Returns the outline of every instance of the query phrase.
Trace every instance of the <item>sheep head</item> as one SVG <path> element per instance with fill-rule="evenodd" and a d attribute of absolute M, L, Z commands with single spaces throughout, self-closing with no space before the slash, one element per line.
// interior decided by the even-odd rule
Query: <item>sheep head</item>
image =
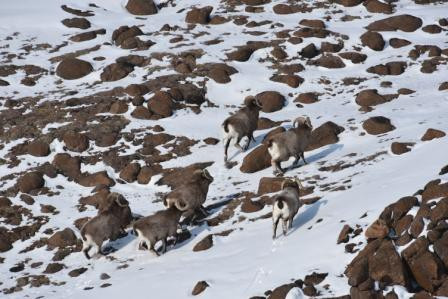
<path fill-rule="evenodd" d="M 260 102 L 253 96 L 247 96 L 244 101 L 244 105 L 247 107 L 251 108 L 255 108 L 262 109 L 262 106 Z"/>
<path fill-rule="evenodd" d="M 295 119 L 293 123 L 293 127 L 294 127 L 305 126 L 312 130 L 313 128 L 310 118 L 307 116 L 300 116 Z M 297 123 L 297 126 L 296 125 Z"/>
<path fill-rule="evenodd" d="M 292 178 L 294 179 L 286 179 L 282 182 L 281 187 L 282 190 L 288 187 L 290 187 L 297 188 L 300 192 L 300 189 L 303 189 L 303 186 L 300 181 L 297 177 Z"/>

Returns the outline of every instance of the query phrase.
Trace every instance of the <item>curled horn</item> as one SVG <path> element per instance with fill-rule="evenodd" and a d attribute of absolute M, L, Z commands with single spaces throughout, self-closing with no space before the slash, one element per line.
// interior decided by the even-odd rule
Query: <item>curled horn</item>
<path fill-rule="evenodd" d="M 114 197 L 114 200 L 118 206 L 122 207 L 126 207 L 130 204 L 129 203 L 121 194 L 115 193 L 111 193 L 113 194 L 109 195 Z"/>
<path fill-rule="evenodd" d="M 294 179 L 300 189 L 304 189 L 303 185 L 302 185 L 300 180 L 296 177 Z"/>
<path fill-rule="evenodd" d="M 298 117 L 293 121 L 293 127 L 294 127 L 298 127 L 299 124 L 301 124 L 305 123 L 306 119 L 305 121 L 304 117 L 300 117 L 302 116 Z M 297 126 L 295 125 L 297 124 Z"/>
<path fill-rule="evenodd" d="M 255 99 L 255 103 L 259 108 L 263 108 L 262 105 L 257 98 L 253 98 Z"/>
<path fill-rule="evenodd" d="M 203 169 L 202 172 L 203 176 L 207 179 L 211 181 L 213 181 L 213 178 L 210 174 L 207 169 Z"/>
<path fill-rule="evenodd" d="M 291 179 L 285 179 L 284 181 L 283 179 L 281 186 L 281 190 L 283 190 L 285 186 L 285 185 L 287 182 L 291 182 Z"/>

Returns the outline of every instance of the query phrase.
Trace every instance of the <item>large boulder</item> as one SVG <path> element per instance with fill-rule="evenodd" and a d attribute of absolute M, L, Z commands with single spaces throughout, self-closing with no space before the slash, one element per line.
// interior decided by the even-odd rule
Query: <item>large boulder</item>
<path fill-rule="evenodd" d="M 56 74 L 60 77 L 67 80 L 72 80 L 81 78 L 91 73 L 93 69 L 92 65 L 88 62 L 80 59 L 74 58 L 66 58 L 59 63 L 56 69 Z"/>
<path fill-rule="evenodd" d="M 153 0 L 128 0 L 127 5 L 126 3 L 126 8 L 131 14 L 136 15 L 149 15 L 156 14 L 158 10 Z"/>
<path fill-rule="evenodd" d="M 137 163 L 130 163 L 122 169 L 119 176 L 120 176 L 120 178 L 129 183 L 133 182 L 136 180 L 141 168 L 139 164 Z"/>
<path fill-rule="evenodd" d="M 277 192 L 281 190 L 281 186 L 284 180 L 284 178 L 278 177 L 264 177 L 260 179 L 257 194 L 260 195 L 264 195 L 262 194 Z"/>
<path fill-rule="evenodd" d="M 38 157 L 43 157 L 49 155 L 50 151 L 49 145 L 46 142 L 38 140 L 34 140 L 27 145 L 27 150 L 29 154 Z"/>
<path fill-rule="evenodd" d="M 259 93 L 255 96 L 262 106 L 262 111 L 268 113 L 278 111 L 282 109 L 286 101 L 283 95 L 282 96 L 279 92 L 273 91 L 267 91 Z"/>
<path fill-rule="evenodd" d="M 188 12 L 187 12 L 185 20 L 185 22 L 193 24 L 208 24 L 210 20 L 210 15 L 214 7 L 210 6 L 205 6 L 207 7 L 199 8 L 194 8 Z"/>
<path fill-rule="evenodd" d="M 72 131 L 66 131 L 63 136 L 63 140 L 67 148 L 68 149 L 72 151 L 78 152 L 82 152 L 88 149 L 89 145 L 89 141 L 88 137 L 84 134 Z"/>
<path fill-rule="evenodd" d="M 36 189 L 42 188 L 44 186 L 45 182 L 42 173 L 38 172 L 29 172 L 24 175 L 18 179 L 17 185 L 19 189 L 19 191 L 24 193 L 28 193 Z"/>
<path fill-rule="evenodd" d="M 60 22 L 64 23 L 62 24 L 70 28 L 73 28 L 86 29 L 90 28 L 91 24 L 86 18 L 74 17 L 75 18 L 65 19 Z"/>
<path fill-rule="evenodd" d="M 364 46 L 367 46 L 373 50 L 378 51 L 382 51 L 385 45 L 385 42 L 382 36 L 382 35 L 377 32 L 369 31 L 367 31 L 360 37 L 361 41 Z"/>
<path fill-rule="evenodd" d="M 373 106 L 381 104 L 388 102 L 388 99 L 379 94 L 378 93 L 377 89 L 365 89 L 367 90 L 363 90 L 358 93 L 355 100 L 358 105 L 363 106 Z"/>
<path fill-rule="evenodd" d="M 59 153 L 55 155 L 55 156 L 52 163 L 55 168 L 64 175 L 71 179 L 75 179 L 79 177 L 81 175 L 81 171 L 80 169 L 81 165 L 81 161 L 79 157 L 75 156 L 76 157 L 73 157 L 66 153 Z"/>
<path fill-rule="evenodd" d="M 429 128 L 422 137 L 421 140 L 424 141 L 428 141 L 446 136 L 446 133 L 440 130 Z"/>
<path fill-rule="evenodd" d="M 308 63 L 306 64 L 313 65 L 314 65 L 326 68 L 333 69 L 340 68 L 344 68 L 345 64 L 340 57 L 332 55 L 333 54 L 323 54 L 322 56 L 315 60 L 308 61 Z"/>
<path fill-rule="evenodd" d="M 149 99 L 148 104 L 148 108 L 151 112 L 160 116 L 163 118 L 171 116 L 173 113 L 174 107 L 174 103 L 171 98 L 170 94 L 164 91 L 157 91 L 152 98 Z"/>
<path fill-rule="evenodd" d="M 383 240 L 380 246 L 377 250 L 373 255 L 369 256 L 368 262 L 369 266 L 369 277 L 375 281 L 380 281 L 387 285 L 397 285 L 406 286 L 408 282 L 408 276 L 404 265 L 403 264 L 400 256 L 397 252 L 394 245 L 390 240 Z"/>
<path fill-rule="evenodd" d="M 113 63 L 107 66 L 106 66 L 100 76 L 101 80 L 106 82 L 111 81 L 116 81 L 121 79 L 125 77 L 135 69 L 132 65 L 125 63 Z"/>
<path fill-rule="evenodd" d="M 413 32 L 422 26 L 422 21 L 420 18 L 407 14 L 403 14 L 405 15 L 400 15 L 391 17 L 376 21 L 368 25 L 366 29 L 373 31 L 395 31 L 400 30 L 406 32 Z"/>
<path fill-rule="evenodd" d="M 271 157 L 268 151 L 268 146 L 264 144 L 257 147 L 244 157 L 242 164 L 239 171 L 246 173 L 252 173 L 268 168 L 271 164 Z"/>
<path fill-rule="evenodd" d="M 345 130 L 344 128 L 330 121 L 328 121 L 312 131 L 311 135 L 311 139 L 309 144 L 306 150 L 308 151 L 316 149 L 322 147 L 326 145 L 337 143 L 339 140 L 338 135 Z"/>
<path fill-rule="evenodd" d="M 72 229 L 68 228 L 63 229 L 65 230 L 59 231 L 54 234 L 47 240 L 47 244 L 50 249 L 57 248 L 64 248 L 64 247 L 76 245 L 77 241 L 77 238 L 75 234 Z"/>
<path fill-rule="evenodd" d="M 362 126 L 367 133 L 373 135 L 377 135 L 386 133 L 395 129 L 395 128 L 391 123 L 390 119 L 387 118 L 382 116 L 375 116 L 377 117 L 372 117 L 364 121 Z"/>

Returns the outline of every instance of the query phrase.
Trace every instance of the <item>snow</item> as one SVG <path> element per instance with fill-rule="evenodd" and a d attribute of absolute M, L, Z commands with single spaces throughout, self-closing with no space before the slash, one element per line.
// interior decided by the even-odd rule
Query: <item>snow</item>
<path fill-rule="evenodd" d="M 206 82 L 207 98 L 219 107 L 202 108 L 200 115 L 187 110 L 180 110 L 172 117 L 159 120 L 138 120 L 131 117 L 130 110 L 123 115 L 131 121 L 123 131 L 160 125 L 170 134 L 198 140 L 210 137 L 220 138 L 222 121 L 235 109 L 230 105 L 240 105 L 244 97 L 268 90 L 278 91 L 287 96 L 288 104 L 280 112 L 260 114 L 275 121 L 293 119 L 299 115 L 309 115 L 315 128 L 327 121 L 332 121 L 345 128 L 338 143 L 320 148 L 306 154 L 309 164 L 287 172 L 287 176 L 297 176 L 308 186 L 306 178 L 321 175 L 313 195 L 323 197 L 314 204 L 302 207 L 288 235 L 272 240 L 272 219 L 249 220 L 268 213 L 271 208 L 267 206 L 257 213 L 246 214 L 237 209 L 233 217 L 218 226 L 209 227 L 205 224 L 189 227 L 192 238 L 176 246 L 160 257 L 138 250 L 135 237 L 131 235 L 111 243 L 117 251 L 110 254 L 115 260 L 103 258 L 87 261 L 81 253 L 71 254 L 61 262 L 69 267 L 48 277 L 53 281 L 66 281 L 64 286 L 25 287 L 21 292 L 10 294 L 6 298 L 99 298 L 189 298 L 196 281 L 205 280 L 210 285 L 199 298 L 249 298 L 313 272 L 330 273 L 321 285 L 328 284 L 333 296 L 349 294 L 347 280 L 342 274 L 354 255 L 344 253 L 344 245 L 336 245 L 336 239 L 343 225 L 367 225 L 374 221 L 387 205 L 422 188 L 428 181 L 434 179 L 447 161 L 448 137 L 423 142 L 419 139 L 429 127 L 448 132 L 448 94 L 437 91 L 440 83 L 447 80 L 447 65 L 439 65 L 437 71 L 431 74 L 420 73 L 420 63 L 411 64 L 401 76 L 379 76 L 364 71 L 371 66 L 392 61 L 410 61 L 406 56 L 414 45 L 434 44 L 446 49 L 446 33 L 431 36 L 419 29 L 415 32 L 382 32 L 384 39 L 399 37 L 413 41 L 412 45 L 397 49 L 386 45 L 385 51 L 377 52 L 364 47 L 361 51 L 369 56 L 360 66 L 344 60 L 346 68 L 333 70 L 307 65 L 297 58 L 300 50 L 313 41 L 318 46 L 323 39 L 311 38 L 298 45 L 285 43 L 287 55 L 295 58 L 292 62 L 305 64 L 306 70 L 298 74 L 306 81 L 297 89 L 268 80 L 274 72 L 269 61 L 257 62 L 270 56 L 271 48 L 257 50 L 247 62 L 225 62 L 238 70 L 229 84 L 220 84 L 210 80 Z M 18 0 L 1 3 L 0 49 L 23 55 L 12 60 L 11 64 L 21 65 L 32 64 L 54 71 L 57 65 L 48 61 L 52 57 L 101 44 L 100 50 L 79 57 L 92 63 L 95 71 L 83 78 L 58 84 L 54 76 L 44 75 L 33 88 L 20 85 L 23 73 L 2 77 L 12 85 L 1 88 L 0 100 L 12 96 L 16 98 L 45 94 L 43 101 L 66 99 L 63 90 L 78 90 L 77 97 L 145 81 L 143 75 L 150 79 L 175 72 L 166 68 L 149 75 L 149 68 L 169 65 L 169 61 L 152 60 L 148 67 L 136 69 L 130 76 L 118 81 L 92 85 L 106 65 L 131 52 L 105 43 L 110 42 L 113 30 L 122 25 L 142 25 L 141 30 L 156 44 L 148 50 L 132 53 L 143 56 L 158 52 L 178 53 L 193 49 L 204 49 L 204 54 L 196 63 L 221 62 L 226 59 L 225 53 L 248 41 L 268 41 L 275 38 L 274 32 L 283 28 L 270 29 L 270 24 L 255 28 L 269 33 L 259 36 L 241 34 L 246 28 L 230 22 L 222 25 L 198 26 L 188 33 L 184 22 L 185 12 L 177 12 L 193 5 L 213 5 L 217 14 L 223 11 L 222 5 L 210 0 L 174 1 L 178 6 L 163 8 L 159 14 L 138 19 L 124 10 L 125 1 L 94 1 L 100 8 L 88 7 L 90 1 Z M 214 161 L 208 170 L 214 177 L 207 203 L 223 200 L 241 191 L 256 192 L 260 178 L 273 175 L 269 168 L 251 175 L 238 171 L 244 155 L 232 146 L 228 156 L 239 164 L 231 169 L 224 168 L 222 144 L 207 147 L 201 142 L 191 148 L 192 154 L 162 163 L 163 168 L 186 166 L 198 162 Z M 387 17 L 381 13 L 367 19 L 365 7 L 342 8 L 343 12 L 328 14 L 326 9 L 316 9 L 307 14 L 277 15 L 271 10 L 274 5 L 284 1 L 273 1 L 265 6 L 265 13 L 253 14 L 244 12 L 244 5 L 228 15 L 246 15 L 253 21 L 270 20 L 283 23 L 286 28 L 296 28 L 301 19 L 332 17 L 326 24 L 329 30 L 348 35 L 343 52 L 360 45 L 359 37 L 368 23 Z M 71 228 L 78 233 L 73 223 L 78 218 L 95 215 L 96 210 L 90 207 L 82 213 L 77 210 L 78 199 L 91 194 L 91 188 L 84 188 L 59 174 L 55 179 L 45 177 L 47 187 L 65 186 L 57 196 L 35 196 L 36 204 L 27 207 L 36 215 L 42 215 L 39 204 L 52 204 L 60 212 L 39 230 Z M 53 48 L 80 30 L 63 26 L 59 21 L 73 16 L 60 9 L 61 4 L 95 13 L 89 20 L 92 24 L 91 30 L 106 28 L 107 32 L 93 40 L 80 43 L 71 42 L 54 54 L 42 49 L 26 54 L 20 48 L 27 44 L 49 43 Z M 126 196 L 135 214 L 147 215 L 164 208 L 162 202 L 154 202 L 157 193 L 170 191 L 168 187 L 156 185 L 156 177 L 148 185 L 118 184 L 111 189 Z M 45 234 L 41 233 L 24 242 L 15 242 L 13 250 L 0 254 L 5 260 L 0 269 L 1 288 L 14 286 L 21 273 L 11 273 L 8 269 L 26 258 L 49 263 L 54 253 L 41 248 L 25 253 L 18 253 Z M 372 112 L 362 113 L 354 101 L 356 92 L 375 87 L 382 94 L 396 93 L 399 88 L 409 88 L 417 91 L 376 107 Z M 396 14 L 410 13 L 423 19 L 424 25 L 436 23 L 447 4 L 419 6 L 408 0 L 400 0 Z M 384 135 L 361 135 L 363 120 L 378 115 L 390 118 L 396 129 Z M 44 161 L 51 161 L 56 153 L 64 151 L 62 142 L 55 141 L 51 144 L 52 154 L 41 159 L 27 155 L 17 157 L 22 161 L 13 171 L 17 173 Z M 214 246 L 206 251 L 192 252 L 193 245 L 209 234 L 221 232 L 228 229 L 235 229 L 228 237 L 214 236 Z M 323 92 L 319 102 L 298 109 L 292 102 L 297 94 L 310 91 Z M 335 172 L 319 171 L 320 167 L 335 164 L 340 161 L 349 163 L 384 151 L 378 158 Z M 390 144 L 395 141 L 417 143 L 410 152 L 399 156 L 390 153 Z M 118 173 L 101 162 L 94 165 L 82 164 L 82 171 L 94 172 L 104 170 L 113 178 L 118 178 Z M 168 40 L 180 32 L 187 38 L 185 47 L 175 48 Z M 344 77 L 364 77 L 369 79 L 359 85 L 345 86 L 340 83 Z M 323 191 L 318 187 L 328 183 L 351 186 L 343 191 Z M 181 31 L 166 35 L 158 31 L 166 23 L 182 27 Z M 12 147 L 25 140 L 4 142 L 0 157 L 4 157 Z M 84 266 L 89 270 L 75 278 L 70 278 L 67 272 Z M 293 288 L 285 298 L 308 298 L 297 288 Z M 345 14 L 362 16 L 359 20 L 345 23 L 339 20 Z M 218 37 L 224 39 L 222 43 L 205 47 L 202 43 Z M 68 123 L 49 124 L 42 129 L 43 134 Z M 254 132 L 258 145 L 269 130 Z M 401 299 L 410 297 L 405 289 L 394 288 Z M 10 174 L 12 170 L 0 164 L 0 177 Z M 26 273 L 41 274 L 43 268 L 31 269 L 27 264 Z M 129 146 L 126 153 L 136 152 L 137 148 L 127 141 L 119 140 Z M 392 81 L 392 88 L 380 87 L 380 81 Z M 195 38 L 191 35 L 205 30 L 211 34 Z M 108 273 L 112 278 L 105 281 L 99 279 L 101 273 Z M 97 152 L 105 150 L 92 145 L 88 152 Z M 16 204 L 23 204 L 19 196 L 10 199 Z M 319 82 L 323 77 L 331 81 L 330 86 Z M 9 188 L 15 181 L 8 181 L 1 189 Z M 356 242 L 366 243 L 364 236 L 358 236 Z M 105 61 L 93 61 L 98 56 L 107 57 Z M 325 41 L 336 42 L 336 38 L 329 36 Z M 111 287 L 101 288 L 102 283 L 110 283 Z M 236 221 L 244 215 L 247 220 Z M 237 186 L 232 183 L 245 181 Z M 46 92 L 61 89 L 55 93 Z M 7 40 L 15 32 L 19 33 Z"/>

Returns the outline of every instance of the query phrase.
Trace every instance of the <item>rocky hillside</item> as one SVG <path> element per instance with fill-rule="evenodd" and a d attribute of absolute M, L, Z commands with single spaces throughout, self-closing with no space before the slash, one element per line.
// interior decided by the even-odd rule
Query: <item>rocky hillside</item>
<path fill-rule="evenodd" d="M 296 298 L 429 298 L 448 295 L 448 48 L 447 1 L 417 0 L 220 0 L 126 0 L 114 1 L 16 0 L 1 4 L 0 47 L 0 296 L 7 298 L 145 298 Z M 206 168 L 214 178 L 204 206 L 208 213 L 183 226 L 178 244 L 169 243 L 168 252 L 158 257 L 140 248 L 130 228 L 119 239 L 103 244 L 107 255 L 88 260 L 83 256 L 80 228 L 106 204 L 108 194 L 116 191 L 125 197 L 136 219 L 164 209 L 163 196 L 189 179 L 195 170 Z M 280 189 L 284 178 L 273 176 L 267 145 L 268 139 L 291 128 L 297 116 L 309 116 L 314 129 L 305 154 L 308 164 L 293 165 L 293 158 L 283 163 L 286 178 L 298 177 L 304 183 L 301 196 L 303 203 L 289 233 L 272 240 L 272 198 Z M 254 96 L 262 105 L 254 140 L 246 152 L 230 146 L 228 163 L 224 162 L 221 123 L 239 109 L 247 96 Z"/>

